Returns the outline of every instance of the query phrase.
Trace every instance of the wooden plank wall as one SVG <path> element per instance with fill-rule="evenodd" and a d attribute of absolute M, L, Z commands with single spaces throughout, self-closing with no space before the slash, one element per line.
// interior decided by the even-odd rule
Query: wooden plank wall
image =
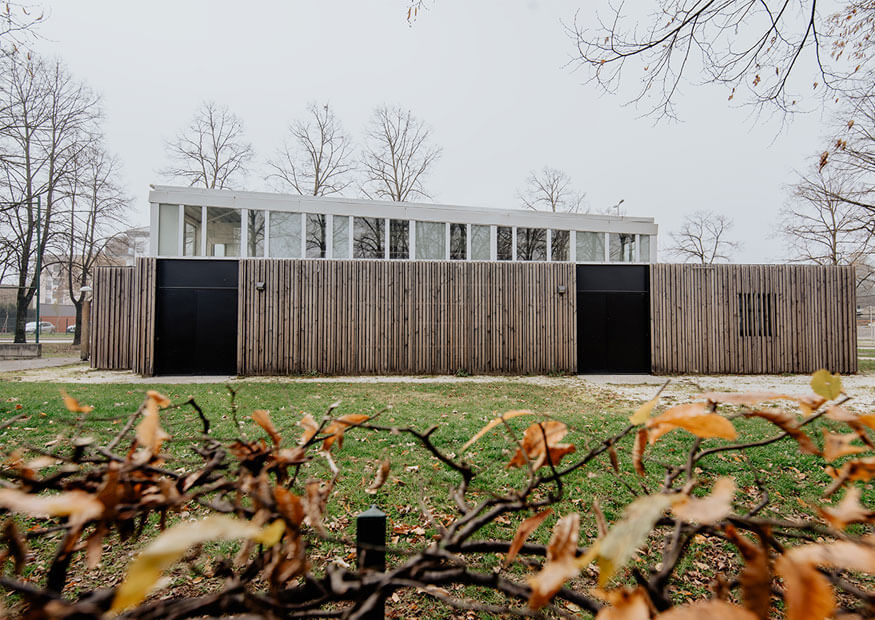
<path fill-rule="evenodd" d="M 134 277 L 134 268 L 102 266 L 95 269 L 93 277 L 93 298 L 91 306 L 90 340 L 90 364 L 93 369 L 132 369 L 133 347 L 132 332 Z"/>
<path fill-rule="evenodd" d="M 135 267 L 133 300 L 132 357 L 132 368 L 134 372 L 146 376 L 154 376 L 156 301 L 156 270 L 157 262 L 155 258 L 137 258 Z"/>
<path fill-rule="evenodd" d="M 651 267 L 651 339 L 653 373 L 809 373 L 824 367 L 834 372 L 852 373 L 857 371 L 855 278 L 853 268 L 806 265 L 685 265 L 655 264 Z"/>
<path fill-rule="evenodd" d="M 380 261 L 276 260 L 240 260 L 238 370 L 241 375 L 298 374 L 312 372 L 328 374 L 445 374 L 460 371 L 487 374 L 574 371 L 576 367 L 575 268 L 574 264 Z M 258 281 L 264 284 L 263 292 L 256 289 Z M 565 294 L 559 294 L 559 285 L 565 286 Z"/>

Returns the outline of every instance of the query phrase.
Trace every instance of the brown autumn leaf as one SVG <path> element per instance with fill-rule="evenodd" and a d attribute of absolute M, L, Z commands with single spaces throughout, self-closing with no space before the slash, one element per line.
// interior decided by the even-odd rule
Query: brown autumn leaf
<path fill-rule="evenodd" d="M 300 439 L 299 440 L 299 445 L 306 445 L 316 434 L 318 432 L 319 426 L 315 421 L 311 414 L 306 413 L 298 423 L 298 425 L 302 426 L 304 430 Z"/>
<path fill-rule="evenodd" d="M 517 529 L 512 540 L 507 554 L 502 565 L 506 567 L 514 560 L 525 542 L 531 534 L 552 512 L 552 507 L 523 520 Z"/>
<path fill-rule="evenodd" d="M 762 620 L 768 620 L 771 601 L 771 577 L 767 553 L 762 545 L 755 544 L 745 537 L 740 535 L 734 526 L 730 524 L 725 529 L 728 540 L 734 544 L 742 554 L 745 564 L 739 576 L 742 592 L 745 607 Z"/>
<path fill-rule="evenodd" d="M 62 389 L 61 393 L 65 407 L 72 413 L 82 413 L 86 414 L 92 412 L 95 407 L 91 406 L 81 405 L 78 400 L 70 396 L 64 391 Z"/>
<path fill-rule="evenodd" d="M 736 439 L 737 434 L 733 425 L 728 419 L 711 411 L 711 407 L 707 403 L 696 402 L 676 406 L 647 421 L 647 428 L 651 430 L 649 437 L 651 445 L 664 434 L 677 428 L 681 428 L 699 437 L 706 438 Z"/>
<path fill-rule="evenodd" d="M 274 487 L 274 497 L 278 512 L 296 527 L 300 526 L 304 519 L 305 513 L 301 498 L 297 495 L 281 486 Z"/>
<path fill-rule="evenodd" d="M 547 559 L 540 571 L 527 579 L 532 591 L 528 603 L 529 608 L 537 611 L 549 602 L 552 598 L 562 587 L 567 580 L 573 578 L 579 573 L 579 569 L 575 561 L 579 528 L 579 514 L 573 513 L 561 518 L 555 525 L 547 550 Z"/>
<path fill-rule="evenodd" d="M 742 607 L 720 600 L 709 600 L 707 601 L 699 601 L 686 605 L 678 606 L 655 616 L 654 620 L 700 620 L 704 618 L 711 620 L 757 620 L 757 616 Z"/>
<path fill-rule="evenodd" d="M 1 540 L 5 542 L 14 563 L 14 570 L 16 574 L 21 574 L 25 568 L 28 554 L 28 550 L 26 540 L 20 533 L 14 520 L 10 518 L 5 521 Z"/>
<path fill-rule="evenodd" d="M 69 491 L 49 496 L 44 496 L 26 493 L 16 489 L 0 489 L 0 506 L 14 512 L 21 513 L 36 517 L 67 516 L 72 527 L 78 527 L 91 520 L 97 519 L 103 514 L 104 506 L 96 497 L 84 491 L 78 490 Z"/>
<path fill-rule="evenodd" d="M 136 437 L 138 444 L 146 448 L 152 455 L 156 455 L 160 450 L 162 443 L 171 437 L 160 427 L 159 416 L 159 401 L 150 396 L 147 400 L 142 419 L 136 427 Z"/>
<path fill-rule="evenodd" d="M 672 510 L 676 516 L 684 520 L 698 523 L 704 525 L 712 525 L 726 518 L 732 511 L 732 501 L 736 492 L 736 482 L 730 477 L 720 477 L 714 484 L 711 494 L 703 498 L 697 498 L 688 496 L 672 505 Z"/>
<path fill-rule="evenodd" d="M 875 512 L 867 510 L 860 502 L 861 490 L 857 487 L 850 487 L 843 498 L 836 506 L 822 506 L 817 508 L 818 514 L 834 528 L 840 530 L 844 530 L 848 524 L 855 523 L 864 523 L 872 521 L 875 517 Z"/>
<path fill-rule="evenodd" d="M 253 421 L 261 427 L 270 437 L 275 446 L 279 446 L 281 442 L 281 437 L 277 431 L 267 410 L 258 409 L 253 411 L 252 416 Z"/>
<path fill-rule="evenodd" d="M 832 614 L 835 607 L 835 600 L 832 588 L 826 578 L 820 573 L 813 562 L 795 560 L 789 552 L 779 557 L 776 563 L 776 572 L 782 579 L 784 583 L 784 597 L 787 620 L 807 620 L 828 618 Z"/>
<path fill-rule="evenodd" d="M 172 401 L 167 397 L 161 393 L 155 390 L 149 390 L 146 392 L 147 398 L 154 400 L 159 408 L 165 408 L 171 405 Z"/>
<path fill-rule="evenodd" d="M 831 471 L 828 469 L 827 473 L 833 476 L 834 480 L 824 492 L 824 496 L 828 497 L 845 484 L 850 481 L 868 481 L 875 477 L 875 457 L 867 457 L 853 461 L 849 461 L 843 464 L 838 471 Z"/>
<path fill-rule="evenodd" d="M 654 525 L 671 503 L 672 499 L 665 495 L 646 495 L 638 498 L 627 506 L 620 521 L 615 524 L 604 538 L 600 540 L 596 558 L 600 567 L 599 582 L 600 587 L 604 587 L 610 579 L 632 556 L 646 540 Z"/>
<path fill-rule="evenodd" d="M 552 420 L 534 424 L 528 427 L 525 432 L 521 443 L 507 467 L 524 467 L 529 461 L 535 471 L 549 462 L 555 466 L 559 463 L 562 457 L 567 454 L 575 451 L 575 447 L 570 444 L 562 444 L 558 443 L 567 433 L 567 427 L 564 423 Z"/>
<path fill-rule="evenodd" d="M 391 463 L 389 459 L 385 458 L 381 462 L 375 478 L 371 485 L 364 491 L 368 494 L 376 494 L 379 489 L 385 484 L 391 469 Z"/>
<path fill-rule="evenodd" d="M 336 441 L 338 448 L 342 448 L 343 442 L 344 432 L 349 428 L 363 423 L 370 419 L 370 416 L 363 414 L 348 414 L 331 422 L 324 431 L 328 435 L 323 442 L 322 449 L 328 452 Z"/>
<path fill-rule="evenodd" d="M 826 399 L 818 395 L 809 395 L 807 396 L 796 397 L 796 400 L 800 408 L 805 415 L 810 415 L 826 402 Z"/>
<path fill-rule="evenodd" d="M 513 418 L 526 415 L 534 415 L 533 411 L 525 410 L 512 410 L 514 411 L 509 411 L 491 420 L 462 446 L 459 453 L 463 453 L 468 448 L 492 429 L 506 421 Z"/>
<path fill-rule="evenodd" d="M 826 461 L 830 462 L 835 460 L 840 457 L 859 453 L 868 450 L 863 446 L 854 446 L 850 443 L 860 438 L 856 432 L 843 434 L 832 433 L 823 428 L 824 441 L 823 456 Z"/>
<path fill-rule="evenodd" d="M 822 453 L 821 452 L 811 438 L 803 431 L 798 426 L 798 419 L 791 413 L 784 411 L 767 411 L 757 410 L 744 414 L 748 417 L 758 417 L 766 420 L 777 426 L 796 440 L 802 453 L 818 455 Z"/>
<path fill-rule="evenodd" d="M 643 463 L 643 457 L 648 440 L 648 430 L 645 428 L 640 428 L 636 434 L 633 446 L 633 464 L 636 472 L 642 477 L 646 476 L 646 470 Z"/>
<path fill-rule="evenodd" d="M 305 517 L 305 523 L 307 523 L 321 534 L 326 536 L 327 532 L 322 522 L 322 519 L 328 497 L 333 487 L 333 483 L 328 483 L 318 480 L 308 480 L 305 486 L 306 490 L 306 495 L 303 499 L 303 505 Z"/>
<path fill-rule="evenodd" d="M 860 426 L 864 426 L 869 428 L 875 430 L 875 414 L 858 415 L 838 405 L 832 405 L 827 410 L 826 417 L 833 420 L 848 423 L 849 426 L 855 430 Z"/>
<path fill-rule="evenodd" d="M 608 530 L 607 521 L 601 508 L 598 498 L 594 498 L 592 505 L 594 515 L 596 520 L 598 536 L 598 540 L 602 538 L 607 534 Z"/>
<path fill-rule="evenodd" d="M 608 448 L 609 457 L 610 463 L 612 468 L 615 473 L 619 473 L 619 461 L 617 453 L 615 447 L 613 443 L 611 443 Z"/>
<path fill-rule="evenodd" d="M 651 604 L 647 592 L 641 585 L 634 589 L 626 588 L 620 588 L 608 591 L 598 591 L 593 593 L 610 605 L 601 608 L 596 616 L 596 620 L 649 620 Z"/>

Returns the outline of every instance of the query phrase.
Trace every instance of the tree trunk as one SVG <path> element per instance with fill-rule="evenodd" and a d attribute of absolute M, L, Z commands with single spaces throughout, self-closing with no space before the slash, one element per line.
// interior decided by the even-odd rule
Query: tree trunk
<path fill-rule="evenodd" d="M 27 318 L 27 313 L 29 302 L 23 288 L 19 288 L 17 293 L 16 302 L 16 314 L 14 343 L 26 343 L 26 333 L 25 333 Z"/>
<path fill-rule="evenodd" d="M 72 344 L 75 346 L 80 345 L 81 341 L 82 319 L 82 301 L 80 297 L 79 301 L 75 299 L 73 301 L 75 308 L 75 327 L 74 336 Z"/>

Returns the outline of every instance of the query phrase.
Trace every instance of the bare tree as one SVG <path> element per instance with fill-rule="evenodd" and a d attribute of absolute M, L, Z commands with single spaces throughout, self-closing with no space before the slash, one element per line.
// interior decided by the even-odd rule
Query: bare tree
<path fill-rule="evenodd" d="M 365 175 L 365 181 L 362 190 L 366 196 L 400 202 L 418 198 L 430 198 L 424 187 L 425 177 L 440 156 L 442 149 L 431 144 L 431 130 L 410 112 L 398 107 L 382 106 L 375 111 L 366 135 L 367 144 L 362 157 L 362 165 Z"/>
<path fill-rule="evenodd" d="M 589 71 L 591 79 L 608 91 L 615 93 L 625 72 L 632 71 L 631 81 L 641 84 L 632 100 L 649 103 L 651 115 L 675 117 L 675 100 L 683 81 L 710 82 L 726 86 L 730 100 L 736 97 L 757 104 L 771 104 L 784 111 L 798 110 L 800 97 L 819 92 L 825 101 L 871 91 L 872 82 L 867 61 L 871 58 L 870 37 L 875 1 L 850 1 L 840 13 L 830 14 L 834 7 L 818 6 L 818 0 L 725 0 L 721 2 L 697 0 L 674 0 L 653 3 L 653 9 L 644 16 L 640 3 L 614 3 L 602 18 L 577 15 L 566 28 L 576 47 L 575 63 Z"/>
<path fill-rule="evenodd" d="M 17 52 L 22 43 L 26 43 L 34 34 L 34 30 L 44 19 L 45 15 L 39 7 L 28 4 L 8 1 L 3 3 L 3 9 L 0 13 L 0 53 L 7 54 L 12 54 Z"/>
<path fill-rule="evenodd" d="M 725 215 L 709 211 L 699 210 L 685 216 L 680 229 L 671 233 L 672 245 L 668 248 L 668 252 L 685 262 L 695 262 L 703 264 L 710 264 L 722 261 L 729 261 L 733 252 L 739 248 L 740 244 L 727 238 L 729 231 L 732 227 L 732 220 Z"/>
<path fill-rule="evenodd" d="M 351 140 L 329 106 L 313 103 L 308 106 L 309 119 L 296 121 L 289 127 L 287 139 L 274 159 L 268 160 L 268 166 L 273 170 L 267 178 L 274 181 L 278 188 L 289 189 L 301 195 L 321 196 L 341 193 L 353 183 L 352 174 L 355 170 L 351 157 Z"/>
<path fill-rule="evenodd" d="M 543 210 L 557 212 L 577 213 L 584 209 L 584 202 L 585 194 L 573 190 L 571 179 L 564 171 L 546 166 L 541 171 L 532 171 L 528 176 L 525 189 L 517 193 L 525 207 L 534 210 Z"/>
<path fill-rule="evenodd" d="M 185 180 L 191 186 L 200 186 L 210 189 L 237 188 L 241 187 L 248 172 L 248 165 L 254 155 L 251 144 L 245 141 L 243 125 L 241 119 L 231 112 L 228 107 L 211 102 L 205 102 L 196 113 L 190 125 L 165 146 L 174 163 L 160 172 L 166 177 Z"/>
<path fill-rule="evenodd" d="M 65 213 L 66 227 L 60 236 L 61 242 L 56 252 L 56 261 L 61 264 L 66 281 L 68 294 L 76 310 L 75 329 L 73 344 L 79 344 L 81 340 L 82 306 L 85 295 L 81 288 L 91 281 L 94 268 L 103 256 L 108 244 L 118 237 L 125 224 L 124 219 L 129 202 L 120 185 L 118 178 L 120 165 L 117 160 L 107 153 L 100 142 L 95 142 L 90 148 L 80 154 L 76 163 L 76 173 L 72 176 L 69 186 L 69 195 Z"/>
<path fill-rule="evenodd" d="M 58 214 L 66 198 L 65 188 L 75 168 L 74 164 L 81 153 L 91 143 L 100 114 L 99 99 L 83 84 L 75 81 L 59 61 L 46 62 L 38 58 L 10 55 L 4 59 L 0 94 L 3 98 L 0 142 L 6 156 L 0 163 L 0 191 L 6 204 L 13 206 L 0 213 L 0 234 L 10 242 L 8 276 L 17 286 L 15 342 L 25 342 L 26 314 L 36 292 L 41 270 L 36 268 L 44 259 L 59 230 Z"/>

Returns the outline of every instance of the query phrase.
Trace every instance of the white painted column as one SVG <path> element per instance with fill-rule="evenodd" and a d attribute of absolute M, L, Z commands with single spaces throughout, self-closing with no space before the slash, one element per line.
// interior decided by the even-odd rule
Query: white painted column
<path fill-rule="evenodd" d="M 177 250 L 177 256 L 181 257 L 184 256 L 184 245 L 185 241 L 184 224 L 184 215 L 185 205 L 178 205 L 178 227 Z"/>
<path fill-rule="evenodd" d="M 326 222 L 325 231 L 325 241 L 326 247 L 325 258 L 329 259 L 333 258 L 333 232 L 334 216 L 326 214 L 324 216 Z"/>
<path fill-rule="evenodd" d="M 547 227 L 546 232 L 546 255 L 548 263 L 553 261 L 552 252 L 552 236 L 553 230 Z"/>
<path fill-rule="evenodd" d="M 409 249 L 409 260 L 415 260 L 416 254 L 416 238 L 415 231 L 416 221 L 412 220 L 409 220 L 409 239 L 408 243 Z"/>
<path fill-rule="evenodd" d="M 512 261 L 517 261 L 517 227 L 513 225 L 512 230 Z"/>
<path fill-rule="evenodd" d="M 569 252 L 569 258 L 572 263 L 577 263 L 576 250 L 576 230 L 571 230 L 569 234 L 569 245 L 570 243 Z"/>
<path fill-rule="evenodd" d="M 270 211 L 266 209 L 265 213 L 264 232 L 264 253 L 265 257 L 270 257 Z"/>
<path fill-rule="evenodd" d="M 199 254 L 201 256 L 208 256 L 207 245 L 207 208 L 204 204 L 201 207 L 201 241 L 200 246 L 201 250 Z"/>
<path fill-rule="evenodd" d="M 490 231 L 489 235 L 490 255 L 490 261 L 497 261 L 497 225 L 490 225 L 489 227 Z"/>
<path fill-rule="evenodd" d="M 248 249 L 249 217 L 249 210 L 244 208 L 245 209 L 240 210 L 241 224 L 241 249 L 239 255 L 244 258 L 248 257 Z"/>

